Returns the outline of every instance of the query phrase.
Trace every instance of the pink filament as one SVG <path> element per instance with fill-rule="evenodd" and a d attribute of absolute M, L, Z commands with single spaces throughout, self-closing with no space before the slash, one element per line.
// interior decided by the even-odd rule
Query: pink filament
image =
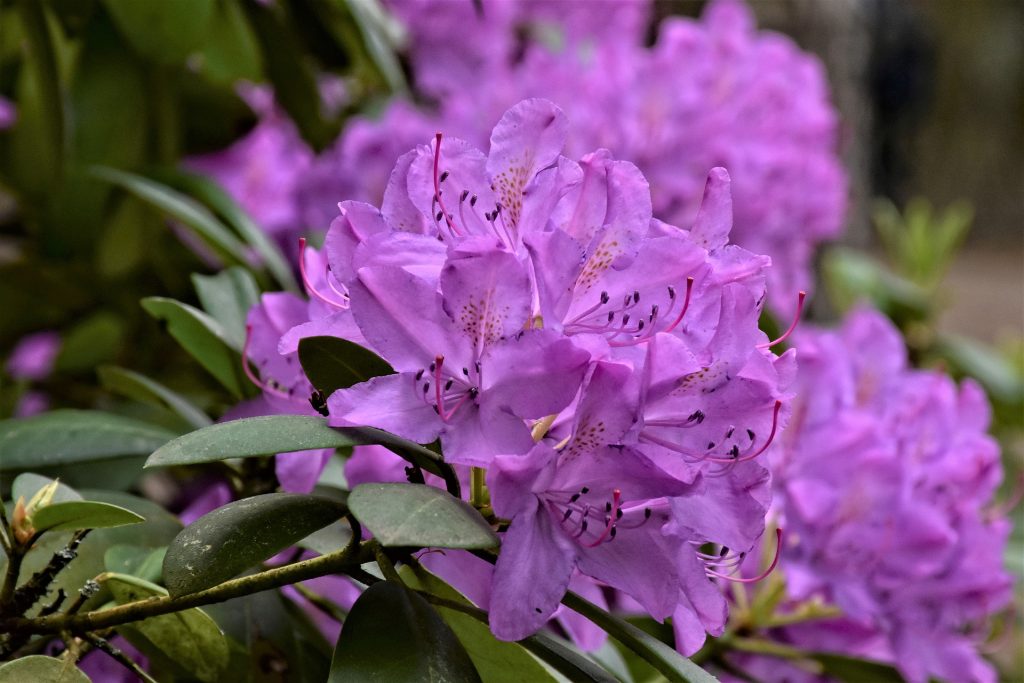
<path fill-rule="evenodd" d="M 252 325 L 246 325 L 246 338 L 242 352 L 242 359 L 243 371 L 251 382 L 265 392 L 284 398 L 290 399 L 291 395 L 278 389 L 263 381 L 254 374 L 250 366 L 249 351 L 252 334 Z"/>
<path fill-rule="evenodd" d="M 705 572 L 710 576 L 744 584 L 755 583 L 764 579 L 774 571 L 780 558 L 781 552 L 781 545 L 783 532 L 781 528 L 776 528 L 777 543 L 776 552 L 771 564 L 764 572 L 756 577 L 750 578 L 739 578 L 723 574 L 710 570 Z"/>
<path fill-rule="evenodd" d="M 609 514 L 609 518 L 605 528 L 595 541 L 583 544 L 585 547 L 592 548 L 604 542 L 608 537 L 617 520 L 617 516 L 621 503 L 621 491 L 618 489 L 614 489 L 612 507 Z"/>
<path fill-rule="evenodd" d="M 797 309 L 790 327 L 779 337 L 773 341 L 760 344 L 756 348 L 763 349 L 772 347 L 786 340 L 795 330 L 801 317 L 806 295 L 806 291 L 800 291 L 798 295 L 798 300 Z"/>
<path fill-rule="evenodd" d="M 343 308 L 345 306 L 319 292 L 309 278 L 307 272 L 305 262 L 305 252 L 307 245 L 306 239 L 299 237 L 300 252 L 299 259 L 300 272 L 303 283 L 310 295 L 335 308 Z"/>

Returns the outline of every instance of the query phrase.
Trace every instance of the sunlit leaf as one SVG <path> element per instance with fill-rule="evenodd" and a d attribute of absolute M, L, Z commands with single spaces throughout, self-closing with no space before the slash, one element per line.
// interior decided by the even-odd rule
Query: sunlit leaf
<path fill-rule="evenodd" d="M 49 530 L 54 531 L 116 527 L 145 522 L 144 518 L 131 511 L 112 504 L 85 500 L 54 503 L 41 508 L 32 515 L 32 525 L 39 531 Z"/>

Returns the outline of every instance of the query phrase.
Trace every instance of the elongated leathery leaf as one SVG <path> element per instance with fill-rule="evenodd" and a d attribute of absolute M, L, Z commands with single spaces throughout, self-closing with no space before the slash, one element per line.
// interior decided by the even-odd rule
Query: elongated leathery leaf
<path fill-rule="evenodd" d="M 148 618 L 116 629 L 123 636 L 146 654 L 162 655 L 205 683 L 214 683 L 222 680 L 229 661 L 229 648 L 226 638 L 212 618 L 197 607 L 182 611 Z M 109 588 L 118 604 L 124 604 L 156 596 L 167 596 L 167 591 L 156 585 L 139 578 L 127 575 L 109 573 L 102 576 L 102 583 Z"/>
<path fill-rule="evenodd" d="M 301 365 L 307 377 L 314 386 L 328 396 L 337 389 L 350 387 L 375 377 L 394 373 L 394 369 L 382 358 L 368 349 L 341 338 L 326 336 L 316 336 L 302 339 L 299 343 L 298 350 Z"/>
<path fill-rule="evenodd" d="M 70 410 L 57 410 L 28 418 L 0 421 L 0 471 L 43 467 L 95 461 L 151 453 L 177 435 L 165 429 L 127 417 L 96 411 Z"/>
<path fill-rule="evenodd" d="M 369 529 L 384 546 L 423 546 L 447 548 L 479 549 L 496 547 L 500 542 L 496 534 L 474 508 L 443 490 L 424 485 L 396 483 L 370 483 L 357 486 L 349 496 L 349 506 L 356 518 Z"/>
<path fill-rule="evenodd" d="M 196 429 L 212 424 L 212 420 L 201 410 L 185 398 L 161 384 L 143 375 L 124 368 L 113 366 L 103 366 L 98 369 L 99 378 L 104 387 L 111 391 L 136 400 L 160 406 L 170 410 Z"/>
<path fill-rule="evenodd" d="M 192 281 L 204 309 L 208 314 L 219 322 L 232 348 L 239 350 L 243 348 L 246 337 L 246 320 L 248 312 L 259 300 L 259 289 L 251 273 L 244 268 L 235 266 L 212 276 L 193 274 Z"/>
<path fill-rule="evenodd" d="M 470 658 L 448 626 L 422 597 L 400 585 L 384 581 L 369 587 L 356 602 L 345 621 L 332 662 L 329 683 L 354 683 L 386 681 L 396 683 L 476 683 L 480 678 Z"/>
<path fill-rule="evenodd" d="M 170 334 L 209 372 L 237 398 L 241 398 L 249 385 L 247 379 L 243 378 L 242 362 L 238 354 L 239 349 L 232 349 L 228 334 L 218 322 L 202 311 L 175 300 L 161 297 L 150 297 L 142 300 L 142 306 L 153 317 L 166 321 Z"/>
<path fill-rule="evenodd" d="M 315 496 L 286 493 L 272 493 L 235 501 L 205 515 L 179 533 L 169 547 L 163 563 L 163 577 L 171 595 L 181 595 L 209 588 L 235 576 L 244 570 L 267 559 L 348 513 L 346 506 L 336 500 Z"/>
<path fill-rule="evenodd" d="M 38 531 L 49 530 L 53 531 L 117 527 L 145 522 L 143 517 L 131 511 L 116 505 L 101 502 L 84 500 L 60 502 L 43 507 L 32 515 L 32 525 Z"/>
<path fill-rule="evenodd" d="M 7 663 L 0 665 L 0 683 L 89 683 L 90 679 L 72 663 L 61 659 L 40 655 L 29 655 Z"/>
<path fill-rule="evenodd" d="M 382 445 L 401 457 L 431 473 L 450 479 L 452 475 L 450 469 L 445 466 L 440 455 L 418 444 L 377 429 L 367 427 L 334 429 L 329 427 L 322 418 L 296 415 L 275 415 L 241 419 L 213 425 L 179 437 L 154 452 L 146 463 L 146 467 L 159 467 L 200 464 L 230 459 L 269 455 L 286 452 L 374 444 Z M 456 478 L 449 483 L 449 490 L 457 490 L 458 483 Z"/>

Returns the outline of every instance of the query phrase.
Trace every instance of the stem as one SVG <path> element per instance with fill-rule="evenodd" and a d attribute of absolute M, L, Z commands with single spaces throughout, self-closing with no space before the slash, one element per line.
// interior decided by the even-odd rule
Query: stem
<path fill-rule="evenodd" d="M 313 606 L 332 619 L 340 624 L 344 622 L 347 614 L 341 607 L 332 601 L 308 588 L 300 583 L 296 583 L 291 587 Z"/>
<path fill-rule="evenodd" d="M 6 614 L 14 595 L 24 555 L 23 548 L 19 545 L 14 545 L 8 555 L 8 560 L 4 580 L 0 592 L 0 615 Z"/>
<path fill-rule="evenodd" d="M 78 547 L 91 530 L 84 529 L 75 532 L 64 549 L 56 552 L 51 558 L 46 566 L 32 575 L 22 586 L 16 589 L 9 603 L 9 608 L 12 613 L 18 615 L 24 614 L 46 594 L 47 590 L 56 577 L 77 555 Z"/>
<path fill-rule="evenodd" d="M 105 653 L 130 671 L 136 676 L 147 683 L 159 683 L 154 679 L 133 660 L 122 651 L 103 638 L 88 633 L 83 636 L 91 645 Z"/>
<path fill-rule="evenodd" d="M 489 502 L 489 497 L 486 490 L 485 479 L 485 469 L 478 467 L 471 467 L 471 483 L 470 504 L 476 508 L 481 508 Z"/>
<path fill-rule="evenodd" d="M 352 544 L 341 551 L 232 580 L 205 590 L 185 595 L 154 597 L 103 610 L 95 610 L 79 614 L 60 614 L 35 619 L 11 618 L 0 621 L 0 632 L 55 633 L 65 630 L 76 632 L 94 631 L 200 606 L 216 603 L 343 571 L 356 567 L 373 558 L 368 545 L 359 544 L 357 537 Z"/>
<path fill-rule="evenodd" d="M 377 563 L 386 579 L 400 585 L 405 585 L 395 568 L 390 558 L 385 554 L 383 548 L 378 544 L 373 545 L 373 553 Z"/>
<path fill-rule="evenodd" d="M 10 535 L 10 525 L 6 513 L 6 509 L 2 500 L 0 500 L 0 544 L 6 555 L 10 556 L 13 545 Z"/>

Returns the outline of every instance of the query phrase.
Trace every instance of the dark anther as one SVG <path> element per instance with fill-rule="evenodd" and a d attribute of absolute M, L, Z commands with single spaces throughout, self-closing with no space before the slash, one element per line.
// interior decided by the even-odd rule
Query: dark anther
<path fill-rule="evenodd" d="M 644 516 L 645 520 L 650 518 L 652 514 L 652 512 L 651 508 L 645 508 L 644 511 Z"/>
<path fill-rule="evenodd" d="M 535 612 L 538 613 L 542 613 L 542 610 L 539 608 L 535 608 Z"/>
<path fill-rule="evenodd" d="M 327 406 L 327 402 L 325 394 L 321 391 L 317 390 L 312 393 L 309 399 L 309 402 L 312 408 L 324 417 L 329 417 L 329 412 Z"/>
<path fill-rule="evenodd" d="M 453 385 L 454 379 L 450 379 L 446 382 L 445 387 L 445 391 L 446 391 L 450 390 Z"/>
<path fill-rule="evenodd" d="M 425 372 L 425 370 L 424 369 L 420 369 L 416 374 L 414 379 L 418 382 L 423 376 Z"/>
<path fill-rule="evenodd" d="M 625 313 L 622 317 L 622 322 L 623 326 L 628 324 L 630 319 L 630 315 Z"/>
<path fill-rule="evenodd" d="M 468 394 L 470 398 L 475 399 L 479 393 L 477 388 L 475 387 L 471 387 L 468 392 Z"/>
<path fill-rule="evenodd" d="M 590 490 L 588 487 L 585 486 L 581 488 L 580 492 L 583 494 L 588 494 Z"/>
<path fill-rule="evenodd" d="M 469 190 L 463 190 L 461 194 L 460 195 L 460 202 L 464 202 L 467 198 L 469 194 Z"/>
<path fill-rule="evenodd" d="M 657 304 L 653 305 L 651 309 L 651 313 L 649 317 L 649 321 L 652 322 L 657 315 L 659 310 L 659 306 Z"/>
<path fill-rule="evenodd" d="M 572 495 L 570 499 L 570 503 L 574 503 L 580 498 L 581 494 L 582 493 L 577 493 Z"/>
<path fill-rule="evenodd" d="M 470 203 L 471 207 L 475 206 L 476 203 L 478 199 L 477 195 L 473 195 L 470 199 Z"/>
<path fill-rule="evenodd" d="M 645 321 L 641 319 L 641 321 L 640 319 L 637 324 L 637 328 L 638 332 L 643 330 L 645 325 Z"/>
<path fill-rule="evenodd" d="M 583 518 L 581 525 L 581 532 L 584 533 L 587 531 L 588 523 L 587 519 Z"/>
<path fill-rule="evenodd" d="M 571 509 L 567 509 L 564 514 L 563 517 L 563 522 L 568 520 L 572 514 L 573 510 Z"/>
<path fill-rule="evenodd" d="M 615 315 L 615 313 L 616 312 L 612 311 L 608 313 L 608 322 L 610 323 L 614 321 Z"/>
<path fill-rule="evenodd" d="M 606 291 L 602 291 L 600 297 L 600 299 L 602 304 L 606 304 L 608 303 L 610 298 L 609 295 Z"/>
<path fill-rule="evenodd" d="M 731 457 L 736 458 L 740 457 L 739 456 L 739 446 L 735 444 L 734 444 L 728 453 Z"/>
<path fill-rule="evenodd" d="M 633 301 L 634 303 L 638 303 L 640 299 L 640 294 L 638 291 L 634 291 L 633 296 L 632 294 Z"/>
<path fill-rule="evenodd" d="M 670 298 L 674 300 L 676 295 L 676 291 L 675 290 L 672 286 L 668 286 L 668 294 Z"/>
<path fill-rule="evenodd" d="M 425 382 L 423 386 L 423 393 L 426 394 L 429 390 L 430 386 L 430 382 Z"/>
<path fill-rule="evenodd" d="M 727 439 L 731 438 L 733 434 L 735 429 L 734 427 L 730 427 L 727 431 L 725 435 L 726 440 Z"/>
<path fill-rule="evenodd" d="M 439 221 L 444 217 L 444 215 L 442 211 L 438 211 L 436 215 L 436 220 Z"/>
<path fill-rule="evenodd" d="M 434 373 L 436 366 L 436 361 L 431 363 L 429 366 L 429 371 L 430 373 Z"/>
<path fill-rule="evenodd" d="M 747 429 L 746 431 L 749 438 L 752 442 L 755 440 L 755 436 L 756 436 L 754 431 L 750 429 Z"/>
<path fill-rule="evenodd" d="M 715 443 L 713 442 L 709 442 L 707 446 L 707 450 L 710 450 L 714 448 L 715 447 Z"/>
<path fill-rule="evenodd" d="M 463 374 L 468 377 L 469 376 L 469 372 L 468 368 L 464 367 L 462 370 Z"/>
<path fill-rule="evenodd" d="M 611 511 L 612 507 L 612 503 L 609 501 L 610 502 L 606 502 L 605 510 L 607 514 Z"/>
<path fill-rule="evenodd" d="M 622 509 L 618 508 L 616 512 L 616 518 L 617 520 L 622 518 L 624 514 Z"/>
<path fill-rule="evenodd" d="M 614 526 L 612 526 L 610 530 L 609 537 L 610 539 L 614 539 L 616 535 L 618 529 Z"/>
<path fill-rule="evenodd" d="M 705 414 L 700 410 L 697 410 L 687 418 L 687 422 L 696 422 L 699 424 L 703 422 L 705 418 Z"/>
<path fill-rule="evenodd" d="M 439 182 L 445 182 L 445 180 L 449 177 L 449 173 L 446 169 L 446 171 L 442 172 L 439 178 Z"/>

